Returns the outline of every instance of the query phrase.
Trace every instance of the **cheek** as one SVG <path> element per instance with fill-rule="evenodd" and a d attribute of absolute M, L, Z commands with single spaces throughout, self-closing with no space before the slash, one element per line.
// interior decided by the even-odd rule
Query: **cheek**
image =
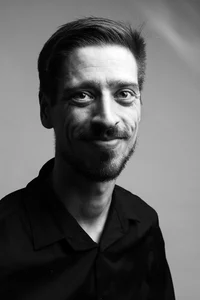
<path fill-rule="evenodd" d="M 70 125 L 73 124 L 73 115 L 72 115 L 70 107 L 66 105 L 60 105 L 56 107 L 53 112 L 53 125 L 56 137 L 60 140 L 64 141 L 67 136 L 67 140 L 70 129 Z"/>
<path fill-rule="evenodd" d="M 87 113 L 86 113 L 84 109 L 78 109 L 77 107 L 73 107 L 73 106 L 68 108 L 67 112 L 65 112 L 64 117 L 64 130 L 66 135 L 69 140 L 75 138 L 79 137 L 81 132 L 87 127 L 89 118 Z"/>
<path fill-rule="evenodd" d="M 123 111 L 123 114 L 121 114 L 123 121 L 126 125 L 130 128 L 131 132 L 134 132 L 139 129 L 138 128 L 141 116 L 141 111 L 140 106 L 134 106 L 128 109 Z"/>

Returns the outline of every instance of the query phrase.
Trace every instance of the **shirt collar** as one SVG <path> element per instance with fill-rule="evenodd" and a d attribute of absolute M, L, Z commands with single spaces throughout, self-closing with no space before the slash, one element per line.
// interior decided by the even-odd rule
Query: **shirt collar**
<path fill-rule="evenodd" d="M 137 203 L 137 196 L 133 194 L 121 187 L 117 185 L 115 185 L 115 188 L 113 194 L 113 198 L 115 202 L 115 206 L 119 216 L 122 222 L 124 222 L 124 220 L 132 220 L 137 222 L 141 222 L 141 219 L 137 211 L 138 210 Z"/>
<path fill-rule="evenodd" d="M 54 164 L 54 159 L 50 159 L 41 169 L 38 177 L 33 180 L 27 185 L 26 192 L 26 199 L 25 204 L 28 214 L 32 231 L 34 247 L 36 250 L 54 243 L 62 239 L 67 238 L 75 250 L 83 250 L 97 246 L 85 233 L 84 239 L 79 239 L 79 236 L 84 236 L 83 231 L 73 218 L 64 208 L 62 203 L 57 199 L 52 189 L 47 185 L 46 180 L 52 169 Z M 132 220 L 136 222 L 140 222 L 140 219 L 134 210 L 133 195 L 122 188 L 116 185 L 114 189 L 112 203 L 113 214 L 111 215 L 115 220 L 119 220 L 118 224 L 112 224 L 112 219 L 107 222 L 111 229 L 111 227 L 115 226 L 116 235 L 107 239 L 107 243 L 104 248 L 113 242 L 116 238 L 120 238 L 128 229 L 128 220 Z M 75 233 L 72 237 L 71 233 L 71 229 L 72 225 Z M 118 234 L 119 227 L 121 227 L 120 233 Z M 80 229 L 83 232 L 80 234 Z"/>

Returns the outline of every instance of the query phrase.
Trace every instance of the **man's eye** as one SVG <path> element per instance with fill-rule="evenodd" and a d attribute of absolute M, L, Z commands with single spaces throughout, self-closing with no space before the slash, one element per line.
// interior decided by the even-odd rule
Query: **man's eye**
<path fill-rule="evenodd" d="M 123 90 L 121 91 L 119 91 L 115 96 L 116 99 L 120 101 L 120 100 L 123 101 L 133 101 L 135 99 L 136 95 L 133 91 Z"/>
<path fill-rule="evenodd" d="M 87 102 L 91 101 L 94 97 L 89 93 L 84 92 L 81 92 L 77 93 L 70 98 L 73 100 L 79 102 Z"/>

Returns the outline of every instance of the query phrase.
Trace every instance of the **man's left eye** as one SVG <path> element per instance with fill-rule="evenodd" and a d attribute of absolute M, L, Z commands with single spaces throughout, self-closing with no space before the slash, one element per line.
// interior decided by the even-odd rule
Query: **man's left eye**
<path fill-rule="evenodd" d="M 136 95 L 133 91 L 123 90 L 118 92 L 117 92 L 115 96 L 115 97 L 117 100 L 126 101 L 133 101 L 135 99 Z"/>

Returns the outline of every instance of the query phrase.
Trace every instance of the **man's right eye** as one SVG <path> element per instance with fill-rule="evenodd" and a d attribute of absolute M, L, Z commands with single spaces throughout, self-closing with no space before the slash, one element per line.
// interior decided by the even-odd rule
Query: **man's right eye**
<path fill-rule="evenodd" d="M 81 103 L 85 103 L 89 102 L 94 99 L 94 97 L 91 93 L 85 92 L 79 92 L 77 93 L 73 95 L 72 94 L 71 100 L 77 102 Z"/>

